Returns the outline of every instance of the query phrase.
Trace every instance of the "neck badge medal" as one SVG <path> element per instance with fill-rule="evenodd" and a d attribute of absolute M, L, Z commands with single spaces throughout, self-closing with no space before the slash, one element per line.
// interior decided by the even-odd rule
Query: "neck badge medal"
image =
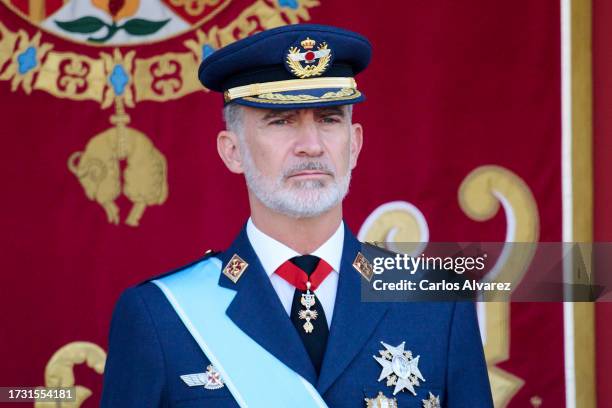
<path fill-rule="evenodd" d="M 301 295 L 301 303 L 305 308 L 304 310 L 300 310 L 298 315 L 301 320 L 306 320 L 303 326 L 304 331 L 307 333 L 312 333 L 314 327 L 310 320 L 315 320 L 318 316 L 318 312 L 315 310 L 310 310 L 315 304 L 316 301 L 314 293 L 310 292 L 311 284 L 309 281 L 306 284 L 307 288 L 307 292 Z"/>

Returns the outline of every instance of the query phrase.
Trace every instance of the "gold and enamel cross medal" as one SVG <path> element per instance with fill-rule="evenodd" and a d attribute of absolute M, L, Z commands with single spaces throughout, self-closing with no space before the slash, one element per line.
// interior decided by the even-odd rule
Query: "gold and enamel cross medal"
<path fill-rule="evenodd" d="M 315 294 L 310 292 L 311 282 L 307 280 L 306 284 L 306 288 L 307 292 L 301 295 L 301 303 L 305 308 L 304 310 L 300 310 L 298 315 L 301 320 L 306 320 L 303 326 L 303 328 L 306 333 L 310 333 L 313 331 L 314 327 L 311 321 L 316 319 L 318 315 L 317 310 L 310 310 L 315 304 Z"/>
<path fill-rule="evenodd" d="M 302 327 L 305 333 L 309 334 L 313 332 L 314 328 L 312 321 L 316 320 L 319 314 L 316 309 L 311 309 L 315 306 L 316 300 L 314 292 L 329 274 L 333 269 L 328 263 L 320 258 L 314 271 L 309 275 L 290 261 L 285 262 L 277 269 L 275 273 L 299 290 L 307 292 L 301 294 L 300 304 L 306 309 L 298 310 L 298 318 L 305 321 Z"/>

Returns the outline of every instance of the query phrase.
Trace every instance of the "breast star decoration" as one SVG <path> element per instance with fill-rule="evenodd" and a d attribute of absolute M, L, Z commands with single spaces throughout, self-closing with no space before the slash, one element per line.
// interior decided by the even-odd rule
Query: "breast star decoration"
<path fill-rule="evenodd" d="M 385 349 L 379 351 L 380 357 L 375 355 L 372 357 L 382 366 L 382 370 L 378 380 L 379 382 L 386 378 L 388 386 L 395 386 L 393 396 L 406 389 L 416 396 L 415 386 L 419 386 L 421 381 L 426 382 L 418 367 L 419 360 L 420 356 L 413 357 L 411 350 L 404 350 L 405 342 L 403 342 L 399 345 L 394 347 L 381 341 Z"/>

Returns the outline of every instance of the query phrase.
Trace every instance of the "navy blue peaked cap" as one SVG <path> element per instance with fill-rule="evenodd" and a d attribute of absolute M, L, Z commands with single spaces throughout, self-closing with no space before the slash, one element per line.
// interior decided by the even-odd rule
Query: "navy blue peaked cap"
<path fill-rule="evenodd" d="M 248 106 L 271 109 L 292 109 L 350 104 L 363 101 L 365 97 L 357 88 L 354 77 L 366 68 L 371 58 L 371 44 L 362 35 L 336 27 L 310 24 L 298 24 L 284 26 L 259 33 L 233 43 L 216 51 L 203 60 L 199 69 L 199 78 L 202 84 L 210 90 L 224 93 L 225 103 L 235 103 Z"/>

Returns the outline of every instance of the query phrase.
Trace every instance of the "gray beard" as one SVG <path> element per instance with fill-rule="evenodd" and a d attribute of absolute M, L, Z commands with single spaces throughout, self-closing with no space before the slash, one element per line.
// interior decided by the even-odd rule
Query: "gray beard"
<path fill-rule="evenodd" d="M 274 211 L 293 218 L 308 218 L 318 216 L 328 211 L 340 203 L 348 192 L 351 175 L 350 167 L 345 176 L 337 178 L 334 171 L 326 163 L 316 160 L 308 160 L 291 167 L 285 171 L 275 180 L 262 175 L 255 164 L 248 148 L 245 144 L 241 142 L 240 147 L 243 160 L 243 167 L 247 186 L 266 207 Z M 304 170 L 316 170 L 328 172 L 333 175 L 333 180 L 327 183 L 320 180 L 306 180 L 295 182 L 291 187 L 285 184 L 286 177 Z"/>

